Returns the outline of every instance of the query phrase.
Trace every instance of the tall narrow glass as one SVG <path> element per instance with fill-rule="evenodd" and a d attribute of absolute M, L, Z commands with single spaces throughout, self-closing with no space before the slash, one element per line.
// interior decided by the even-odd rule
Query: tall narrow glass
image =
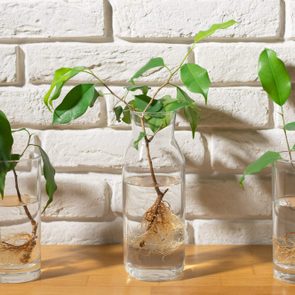
<path fill-rule="evenodd" d="M 184 208 L 185 204 L 184 195 L 184 172 L 185 162 L 182 154 L 174 137 L 174 131 L 175 113 L 149 113 L 144 115 L 140 113 L 132 113 L 132 138 L 129 146 L 126 151 L 123 169 L 123 203 L 124 225 L 124 256 L 125 268 L 130 275 L 141 280 L 153 281 L 170 280 L 179 276 L 183 270 L 184 262 Z M 152 124 L 158 125 L 158 121 L 167 118 L 166 122 L 167 126 L 156 133 Z M 146 120 L 143 127 L 143 115 Z"/>
<path fill-rule="evenodd" d="M 40 179 L 40 157 L 37 156 L 33 158 L 7 162 L 1 162 L 2 168 L 7 164 L 16 167 L 7 173 L 3 199 L 0 197 L 0 283 L 20 283 L 34 280 L 39 278 L 40 274 Z"/>
<path fill-rule="evenodd" d="M 291 283 L 295 283 L 295 162 L 292 162 L 283 160 L 279 160 L 273 167 L 273 251 L 274 277 L 281 280 Z"/>

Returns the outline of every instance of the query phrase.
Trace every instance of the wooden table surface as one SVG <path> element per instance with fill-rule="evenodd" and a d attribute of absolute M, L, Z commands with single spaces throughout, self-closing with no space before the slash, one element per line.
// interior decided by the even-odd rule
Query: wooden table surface
<path fill-rule="evenodd" d="M 69 294 L 74 295 L 119 294 L 135 294 L 144 295 L 153 294 L 157 295 L 162 294 L 174 295 L 179 294 L 245 294 L 249 295 L 258 294 L 295 294 L 295 286 L 277 281 L 272 278 L 272 255 L 271 246 L 186 246 L 186 266 L 182 278 L 176 281 L 164 282 L 148 282 L 138 281 L 129 277 L 124 270 L 121 245 L 109 245 L 105 246 L 43 246 L 42 251 L 42 279 L 37 281 L 23 284 L 0 284 L 0 295 L 49 295 L 53 294 L 64 295 Z"/>

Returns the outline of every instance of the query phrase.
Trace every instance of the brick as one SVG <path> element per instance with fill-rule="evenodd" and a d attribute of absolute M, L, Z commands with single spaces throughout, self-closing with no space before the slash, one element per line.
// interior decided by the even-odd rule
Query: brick
<path fill-rule="evenodd" d="M 104 37 L 106 29 L 104 23 L 104 9 L 103 0 L 98 0 L 92 1 L 88 0 L 84 1 L 79 0 L 75 1 L 59 1 L 55 0 L 43 1 L 35 1 L 37 0 L 26 1 L 20 0 L 12 1 L 5 0 L 0 2 L 0 11 L 6 12 L 0 15 L 0 39 L 8 40 L 22 38 L 51 38 L 74 37 Z"/>
<path fill-rule="evenodd" d="M 224 220 L 195 220 L 191 223 L 194 229 L 194 243 L 197 244 L 271 244 L 272 238 L 272 224 L 271 220 L 247 220 L 243 221 L 233 220 L 228 221 Z"/>
<path fill-rule="evenodd" d="M 186 171 L 200 171 L 204 172 L 210 169 L 210 165 L 208 145 L 208 138 L 203 134 L 197 132 L 194 139 L 192 139 L 192 133 L 189 131 L 180 131 L 175 133 L 175 137 L 180 149 L 184 156 L 186 161 Z"/>
<path fill-rule="evenodd" d="M 295 37 L 295 2 L 292 0 L 288 0 L 290 1 L 285 1 L 286 20 L 285 31 L 285 36 L 289 39 L 294 39 Z"/>
<path fill-rule="evenodd" d="M 186 219 L 209 219 L 248 218 L 271 218 L 271 182 L 270 178 L 266 177 L 248 176 L 244 189 L 241 189 L 239 182 L 239 176 L 229 175 L 202 175 L 188 174 L 186 177 Z"/>
<path fill-rule="evenodd" d="M 117 217 L 114 221 L 104 222 L 63 221 L 43 222 L 42 225 L 42 231 L 41 238 L 42 244 L 73 244 L 88 245 L 103 244 L 118 243 L 122 242 L 122 219 Z"/>
<path fill-rule="evenodd" d="M 88 130 L 72 130 L 64 131 L 60 130 L 52 131 L 46 131 L 43 135 L 43 145 L 52 159 L 52 162 L 55 167 L 61 170 L 71 170 L 88 172 L 89 170 L 112 169 L 120 169 L 122 164 L 124 151 L 129 143 L 129 132 L 122 131 L 116 131 L 108 129 L 92 129 Z"/>
<path fill-rule="evenodd" d="M 92 68 L 97 75 L 103 80 L 108 83 L 126 83 L 137 70 L 142 66 L 147 63 L 150 58 L 159 56 L 164 58 L 168 66 L 173 67 L 179 63 L 187 52 L 187 45 L 141 44 L 134 45 L 120 44 L 92 44 L 70 43 L 62 44 L 41 44 L 25 45 L 25 49 L 28 62 L 28 76 L 31 83 L 46 83 L 51 82 L 54 71 L 60 67 L 85 66 Z M 164 69 L 159 71 L 155 70 L 153 75 L 149 75 L 139 80 L 145 82 L 160 83 L 164 81 L 167 74 Z M 94 81 L 89 75 L 82 74 L 81 76 L 77 76 L 73 81 Z"/>
<path fill-rule="evenodd" d="M 53 203 L 48 207 L 43 218 L 47 220 L 52 218 L 57 219 L 74 219 L 78 220 L 80 218 L 87 219 L 96 219 L 105 217 L 109 213 L 110 189 L 106 181 L 98 174 L 91 173 L 83 174 L 56 174 L 56 177 L 55 177 L 58 189 L 55 194 Z M 47 197 L 44 191 L 43 194 L 43 206 L 47 201 Z"/>
<path fill-rule="evenodd" d="M 196 62 L 207 69 L 211 80 L 216 84 L 224 85 L 233 84 L 233 85 L 240 84 L 258 84 L 257 68 L 259 56 L 264 48 L 270 48 L 276 51 L 281 59 L 284 61 L 289 68 L 292 77 L 294 73 L 294 53 L 295 46 L 292 41 L 280 44 L 248 43 L 216 43 L 200 44 L 196 47 L 195 52 Z"/>
<path fill-rule="evenodd" d="M 12 87 L 6 88 L 0 88 L 0 109 L 4 111 L 10 121 L 11 125 L 15 128 L 21 127 L 36 128 L 40 129 L 56 127 L 61 127 L 61 125 L 52 125 L 52 113 L 47 108 L 43 102 L 43 98 L 49 87 L 41 86 L 31 86 L 23 88 Z M 105 125 L 106 119 L 103 113 L 104 107 L 104 99 L 100 98 L 91 109 L 90 107 L 87 112 L 80 118 L 68 124 L 62 126 L 62 128 L 74 128 L 99 127 Z M 56 105 L 58 105 L 66 94 L 71 88 L 69 87 L 65 87 Z"/>
<path fill-rule="evenodd" d="M 1 45 L 0 50 L 0 85 L 10 85 L 17 84 L 19 81 L 17 65 L 18 60 L 17 55 L 18 55 L 17 51 L 18 51 L 17 47 L 8 45 Z"/>
<path fill-rule="evenodd" d="M 215 132 L 212 137 L 212 152 L 211 150 L 212 157 L 213 169 L 222 172 L 228 172 L 241 173 L 248 164 L 256 159 L 268 150 L 272 150 L 281 151 L 286 150 L 286 145 L 284 135 L 282 130 L 262 130 L 260 131 L 244 131 L 246 132 L 238 131 L 235 132 L 231 131 L 225 131 Z M 294 142 L 295 136 L 295 132 L 289 132 L 290 142 Z"/>
<path fill-rule="evenodd" d="M 71 130 L 63 131 L 59 130 L 42 132 L 42 139 L 43 145 L 52 159 L 53 165 L 61 171 L 72 169 L 76 171 L 83 171 L 107 169 L 121 169 L 125 151 L 131 139 L 129 131 L 117 131 L 110 129 L 93 129 L 89 130 Z M 195 170 L 202 167 L 206 167 L 209 163 L 207 148 L 207 139 L 199 134 L 196 134 L 195 139 L 191 139 L 191 133 L 188 131 L 183 131 L 176 134 L 176 139 L 183 153 L 186 158 L 187 164 L 189 170 Z M 161 157 L 153 160 L 155 165 L 169 165 L 169 157 L 166 159 Z"/>
<path fill-rule="evenodd" d="M 215 35 L 217 37 L 241 38 L 245 39 L 250 38 L 276 38 L 280 36 L 281 25 L 280 20 L 280 14 L 281 8 L 279 0 L 269 0 L 266 6 L 264 1 L 260 0 L 248 0 L 240 2 L 235 2 L 228 0 L 214 0 L 209 2 L 201 0 L 167 1 L 160 1 L 152 0 L 148 1 L 140 0 L 136 1 L 128 0 L 111 0 L 114 17 L 114 30 L 116 35 L 122 38 L 156 39 L 163 38 L 192 38 L 198 30 L 206 29 L 214 23 L 218 23 L 230 19 L 235 19 L 240 23 L 236 26 L 220 32 Z"/>

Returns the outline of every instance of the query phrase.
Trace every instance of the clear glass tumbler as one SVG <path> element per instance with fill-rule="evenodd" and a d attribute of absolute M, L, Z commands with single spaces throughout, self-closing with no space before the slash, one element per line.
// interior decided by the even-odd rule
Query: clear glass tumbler
<path fill-rule="evenodd" d="M 40 162 L 40 157 L 36 155 L 32 158 L 15 161 L 6 162 L 16 167 L 7 173 L 3 198 L 0 198 L 0 283 L 20 283 L 35 280 L 40 277 L 40 197 L 41 193 L 40 182 L 41 173 Z"/>
<path fill-rule="evenodd" d="M 123 204 L 124 226 L 124 256 L 125 268 L 130 275 L 141 280 L 153 281 L 172 280 L 181 275 L 184 265 L 184 237 L 185 233 L 184 222 L 184 208 L 185 204 L 184 193 L 184 173 L 185 161 L 174 137 L 174 129 L 175 113 L 132 113 L 132 138 L 129 146 L 126 151 L 123 169 Z M 165 118 L 166 127 L 156 133 L 152 124 L 158 125 Z M 142 118 L 145 117 L 145 126 L 146 138 L 140 136 L 143 131 Z"/>
<path fill-rule="evenodd" d="M 279 160 L 273 167 L 273 250 L 274 278 L 291 283 L 295 283 L 295 162 L 292 162 L 284 160 Z"/>

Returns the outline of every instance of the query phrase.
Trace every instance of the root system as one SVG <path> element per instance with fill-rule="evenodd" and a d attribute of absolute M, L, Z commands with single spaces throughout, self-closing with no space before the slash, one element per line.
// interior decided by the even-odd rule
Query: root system
<path fill-rule="evenodd" d="M 141 235 L 136 237 L 132 242 L 133 247 L 142 249 L 146 250 L 148 249 L 151 253 L 158 254 L 165 256 L 176 250 L 183 242 L 184 236 L 183 224 L 179 218 L 172 212 L 169 204 L 165 201 L 161 201 L 158 205 L 156 201 L 150 209 L 148 209 L 143 218 L 142 225 L 144 229 L 144 233 Z"/>
<path fill-rule="evenodd" d="M 295 264 L 295 232 L 289 232 L 283 237 L 279 238 L 275 238 L 273 239 L 274 255 L 275 259 L 280 263 L 285 264 Z"/>

